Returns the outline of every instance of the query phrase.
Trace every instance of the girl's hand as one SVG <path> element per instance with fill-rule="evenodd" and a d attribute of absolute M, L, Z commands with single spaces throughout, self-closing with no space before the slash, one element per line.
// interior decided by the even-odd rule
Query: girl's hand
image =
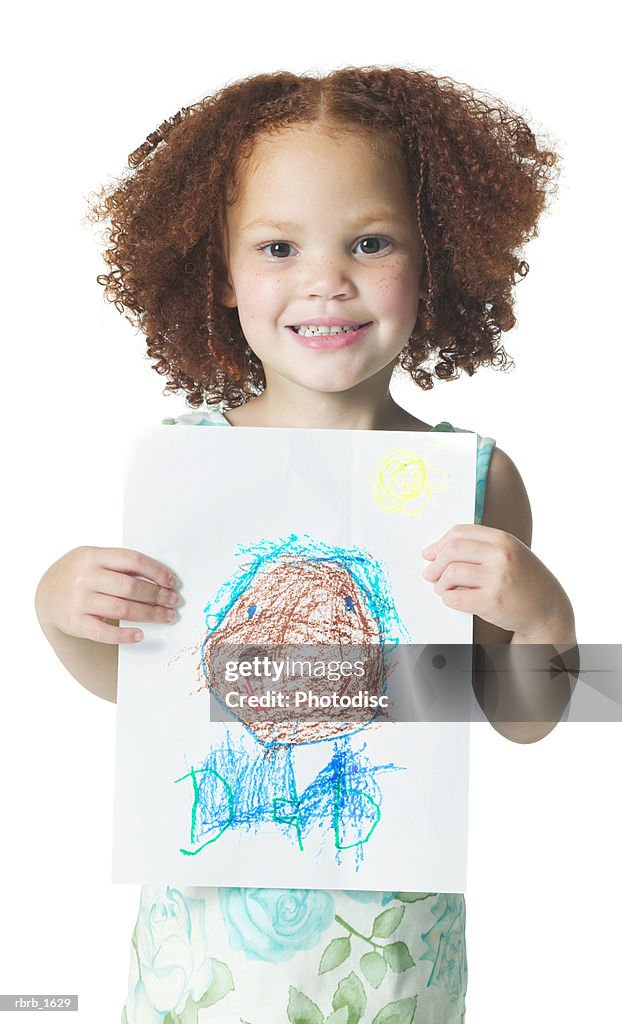
<path fill-rule="evenodd" d="M 118 626 L 118 619 L 133 622 L 173 622 L 179 597 L 175 591 L 176 579 L 162 563 L 136 551 L 120 548 L 79 547 L 67 553 L 49 568 L 40 582 L 37 597 L 38 616 L 69 636 L 87 639 L 106 644 L 119 644 L 137 642 L 143 639 L 143 630 Z"/>
<path fill-rule="evenodd" d="M 421 552 L 430 563 L 421 575 L 431 582 L 447 607 L 471 613 L 500 628 L 515 633 L 515 640 L 534 641 L 548 633 L 552 626 L 568 617 L 569 601 L 559 582 L 527 546 L 511 534 L 491 527 L 467 524 L 453 526 L 445 535 Z"/>

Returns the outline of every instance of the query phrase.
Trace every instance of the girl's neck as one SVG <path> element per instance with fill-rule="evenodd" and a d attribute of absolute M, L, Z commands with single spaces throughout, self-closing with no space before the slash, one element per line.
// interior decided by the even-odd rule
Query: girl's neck
<path fill-rule="evenodd" d="M 430 425 L 419 420 L 395 403 L 389 392 L 364 397 L 359 394 L 306 392 L 301 389 L 296 393 L 277 393 L 275 389 L 267 388 L 260 396 L 237 408 L 227 411 L 226 418 L 232 426 L 281 427 L 337 429 L 398 430 L 423 431 L 431 429 Z"/>

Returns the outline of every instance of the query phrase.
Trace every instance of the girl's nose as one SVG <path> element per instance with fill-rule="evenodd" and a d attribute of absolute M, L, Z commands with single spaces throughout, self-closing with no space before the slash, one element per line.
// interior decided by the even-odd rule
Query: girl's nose
<path fill-rule="evenodd" d="M 321 298 L 326 300 L 334 298 L 346 298 L 352 296 L 355 292 L 355 286 L 347 269 L 340 261 L 333 259 L 318 260 L 313 266 L 308 267 L 304 278 L 305 288 L 309 297 Z"/>

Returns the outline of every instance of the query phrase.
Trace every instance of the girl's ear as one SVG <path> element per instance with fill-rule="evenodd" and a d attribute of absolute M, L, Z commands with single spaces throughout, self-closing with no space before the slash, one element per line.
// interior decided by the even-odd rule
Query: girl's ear
<path fill-rule="evenodd" d="M 227 307 L 232 308 L 237 307 L 237 301 L 234 288 L 228 278 L 227 278 L 226 282 L 221 285 L 218 298 L 221 303 Z"/>
<path fill-rule="evenodd" d="M 237 300 L 235 294 L 235 290 L 231 282 L 231 278 L 229 258 L 229 238 L 226 226 L 223 229 L 222 249 L 220 254 L 223 268 L 226 274 L 224 282 L 220 284 L 218 291 L 218 300 L 227 307 L 232 308 L 237 307 Z"/>

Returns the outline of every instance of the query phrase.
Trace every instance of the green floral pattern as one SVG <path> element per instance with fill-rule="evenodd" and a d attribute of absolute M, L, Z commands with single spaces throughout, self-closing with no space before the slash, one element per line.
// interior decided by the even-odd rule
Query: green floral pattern
<path fill-rule="evenodd" d="M 128 993 L 120 1024 L 344 1024 L 461 1024 L 464 1020 L 468 969 L 465 942 L 465 904 L 463 894 L 226 888 L 144 886 L 132 942 Z M 475 522 L 481 522 L 487 473 L 494 440 L 478 437 L 477 480 Z M 228 425 L 222 413 L 216 408 L 164 421 L 173 425 Z M 450 424 L 441 423 L 434 430 L 456 430 Z"/>

